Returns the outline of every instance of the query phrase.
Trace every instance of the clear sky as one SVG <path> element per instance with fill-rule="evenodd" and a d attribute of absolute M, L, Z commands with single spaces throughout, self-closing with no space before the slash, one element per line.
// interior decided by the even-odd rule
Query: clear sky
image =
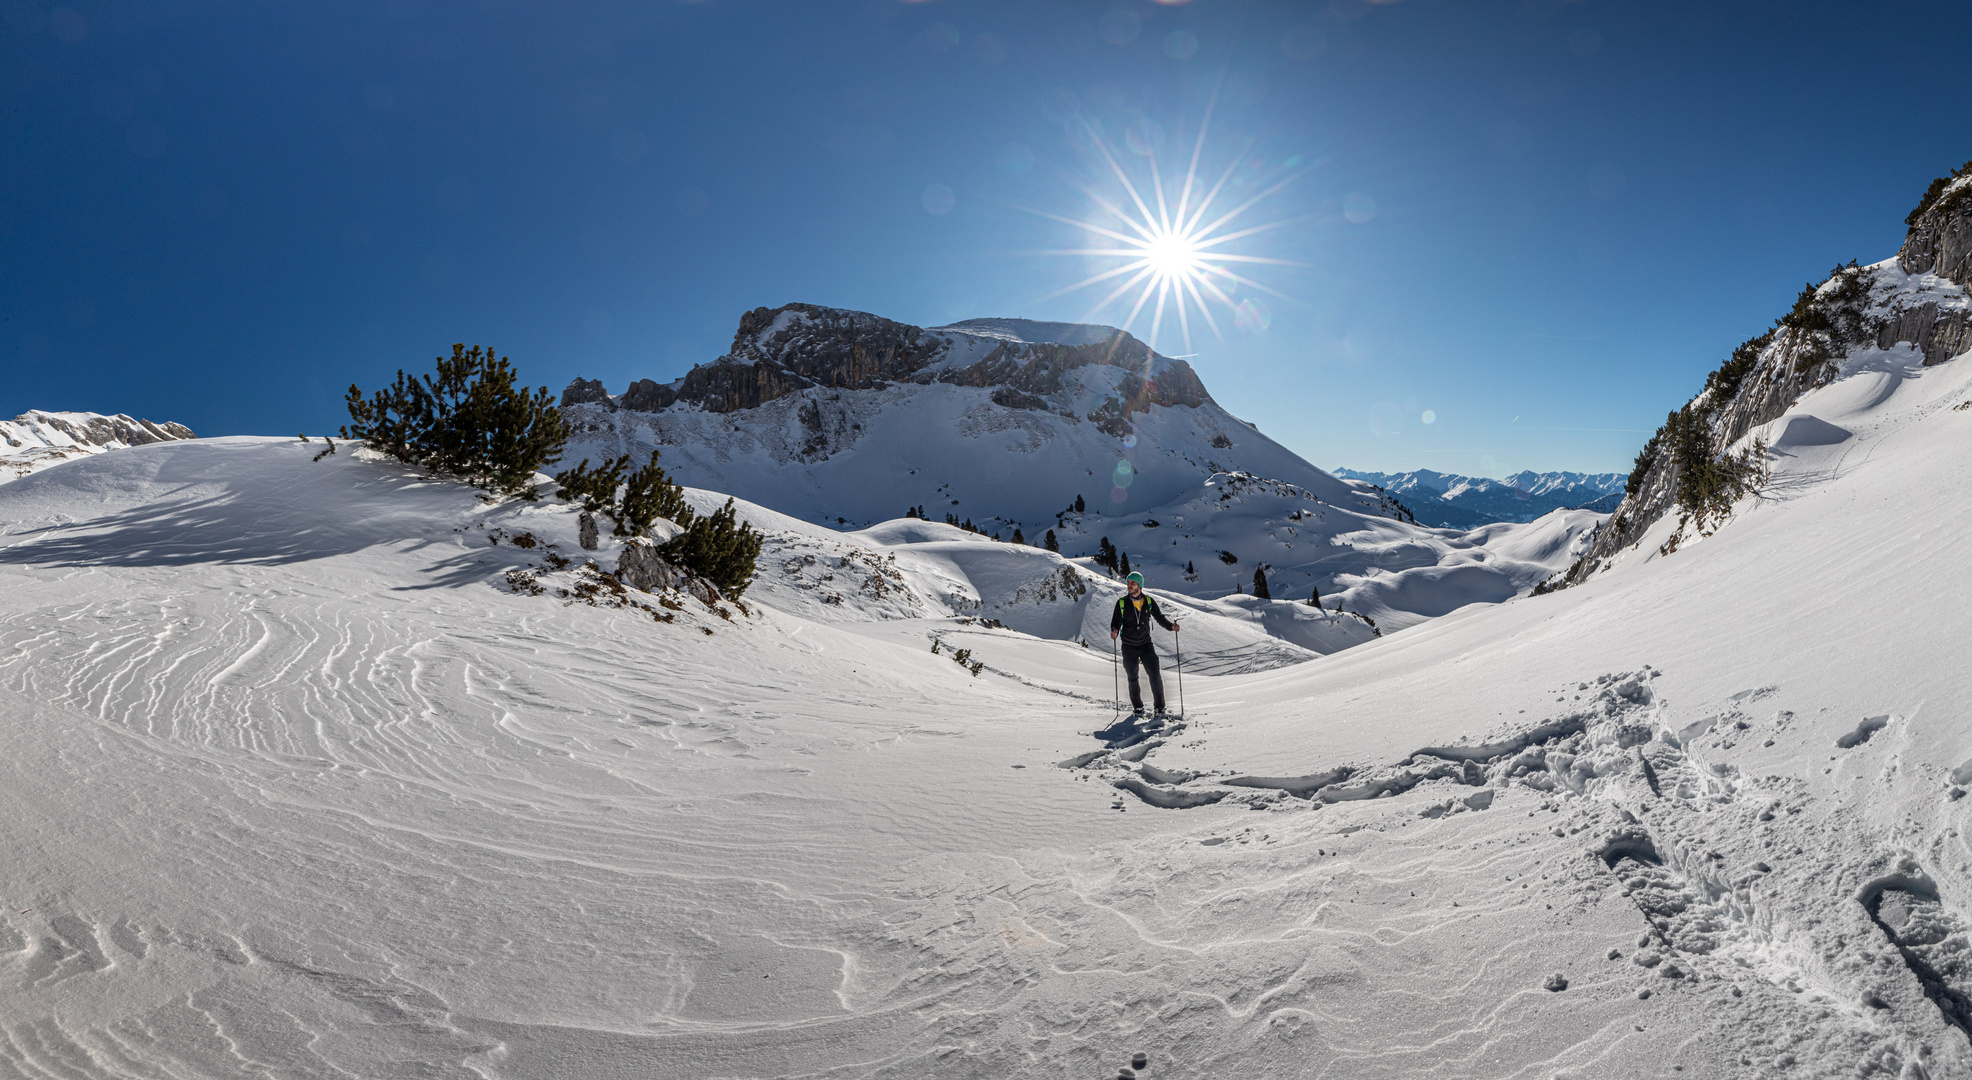
<path fill-rule="evenodd" d="M 1521 469 L 1616 470 L 1736 343 L 1759 332 L 1837 262 L 1889 257 L 1926 182 L 1972 156 L 1965 58 L 1972 5 L 1939 3 L 1259 2 L 852 0 L 845 2 L 252 2 L 4 0 L 0 29 L 0 416 L 35 408 L 132 413 L 214 434 L 334 430 L 347 384 L 375 385 L 462 342 L 492 344 L 557 393 L 573 377 L 668 380 L 725 352 L 742 311 L 796 300 L 859 309 L 926 326 L 979 315 L 1080 320 L 1108 287 L 1049 295 L 1120 261 L 1048 252 L 1092 246 L 1073 225 L 1126 196 L 1099 148 L 1139 183 L 1181 177 L 1210 104 L 1200 172 L 1230 176 L 1219 209 L 1289 180 L 1226 227 L 1278 225 L 1217 249 L 1281 262 L 1226 264 L 1254 285 L 1220 279 L 1241 317 L 1213 299 L 1218 336 L 1190 308 L 1190 347 L 1168 316 L 1156 346 L 1191 359 L 1220 403 L 1320 465 L 1501 474 Z M 1131 293 L 1094 316 L 1115 324 L 1129 313 Z"/>

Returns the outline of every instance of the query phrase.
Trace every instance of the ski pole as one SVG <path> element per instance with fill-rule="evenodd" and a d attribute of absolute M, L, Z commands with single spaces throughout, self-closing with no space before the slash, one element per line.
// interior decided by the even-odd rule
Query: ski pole
<path fill-rule="evenodd" d="M 1182 658 L 1181 623 L 1174 628 L 1174 643 L 1176 654 L 1177 677 L 1180 702 L 1179 716 L 1184 718 L 1185 714 L 1182 686 Z"/>
<path fill-rule="evenodd" d="M 1118 645 L 1116 639 L 1112 637 L 1112 650 L 1113 700 L 1116 711 L 1120 712 L 1121 703 L 1120 698 L 1120 680 L 1118 654 Z"/>

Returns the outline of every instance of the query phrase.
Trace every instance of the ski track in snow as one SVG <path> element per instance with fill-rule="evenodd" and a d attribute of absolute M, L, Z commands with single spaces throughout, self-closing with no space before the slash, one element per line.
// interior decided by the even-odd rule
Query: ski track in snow
<path fill-rule="evenodd" d="M 1776 459 L 1777 497 L 1750 498 L 1729 526 L 1660 557 L 1653 538 L 1585 587 L 1460 612 L 1329 656 L 1211 676 L 1187 660 L 1184 721 L 1112 749 L 1090 737 L 1113 722 L 1109 655 L 1074 643 L 1104 615 L 1113 584 L 1021 595 L 1059 571 L 995 544 L 933 537 L 907 544 L 784 527 L 742 614 L 685 600 L 672 623 L 502 587 L 539 555 L 485 537 L 524 528 L 574 554 L 572 515 L 558 506 L 496 506 L 348 453 L 319 462 L 282 440 L 225 439 L 117 450 L 0 487 L 0 1075 L 53 1076 L 863 1077 L 1107 1075 L 1142 1050 L 1154 1076 L 1463 1077 L 1947 1077 L 1972 1075 L 1965 715 L 1972 684 L 1948 651 L 1967 637 L 1966 588 L 1937 571 L 1937 540 L 1972 528 L 1957 502 L 1912 519 L 1898 485 L 1933 496 L 1964 482 L 1966 375 L 1882 358 L 1889 390 L 1833 384 L 1796 407 L 1873 445 L 1805 444 Z M 1236 652 L 1239 621 L 1191 604 L 1197 632 Z M 951 661 L 954 645 L 989 665 L 979 676 Z"/>

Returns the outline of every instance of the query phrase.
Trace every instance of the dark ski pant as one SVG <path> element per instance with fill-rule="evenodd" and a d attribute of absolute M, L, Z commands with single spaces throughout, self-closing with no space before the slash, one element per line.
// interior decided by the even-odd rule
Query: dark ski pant
<path fill-rule="evenodd" d="M 1152 693 L 1155 710 L 1165 709 L 1165 699 L 1156 652 L 1151 644 L 1133 645 L 1125 643 L 1121 648 L 1122 659 L 1126 671 L 1130 698 L 1134 709 L 1141 710 L 1143 705 L 1138 672 L 1139 663 L 1143 664 Z"/>

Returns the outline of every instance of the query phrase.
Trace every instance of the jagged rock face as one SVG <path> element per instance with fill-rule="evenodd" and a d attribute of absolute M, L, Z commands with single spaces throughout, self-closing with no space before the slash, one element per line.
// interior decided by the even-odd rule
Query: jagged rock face
<path fill-rule="evenodd" d="M 1972 176 L 1956 180 L 1944 189 L 1940 197 L 1921 213 L 1911 227 L 1897 257 L 1906 274 L 1934 273 L 1964 287 L 1972 277 Z"/>
<path fill-rule="evenodd" d="M 624 409 L 643 412 L 650 412 L 665 408 L 674 403 L 678 398 L 677 392 L 669 386 L 647 379 L 640 379 L 630 384 L 620 402 Z"/>
<path fill-rule="evenodd" d="M 1093 411 L 1088 418 L 1121 436 L 1129 431 L 1128 416 L 1154 405 L 1196 407 L 1212 400 L 1193 370 L 1182 361 L 1161 357 L 1128 333 L 1111 330 L 1100 340 L 1066 343 L 1008 340 L 990 329 L 999 321 L 983 320 L 930 330 L 868 314 L 805 304 L 791 304 L 776 308 L 759 307 L 743 315 L 729 355 L 696 367 L 671 386 L 639 379 L 619 398 L 612 398 L 598 381 L 577 379 L 566 389 L 561 403 L 655 413 L 682 402 L 716 413 L 751 409 L 811 388 L 878 391 L 893 382 L 939 383 L 995 389 L 995 402 L 1014 409 L 1065 411 L 1068 403 L 1057 399 L 1074 388 L 1072 373 L 1097 364 L 1122 369 L 1108 412 Z M 969 362 L 945 363 L 984 352 Z"/>
<path fill-rule="evenodd" d="M 1886 349 L 1899 341 L 1917 344 L 1924 353 L 1926 366 L 1934 365 L 1957 356 L 1972 344 L 1968 339 L 1967 315 L 1961 311 L 1947 312 L 1941 317 L 1939 303 L 1929 302 L 1904 310 L 1899 310 L 1886 317 L 1879 326 L 1876 339 L 1877 347 Z"/>
<path fill-rule="evenodd" d="M 606 408 L 613 407 L 613 401 L 601 380 L 587 380 L 577 377 L 565 390 L 561 400 L 561 407 L 584 404 L 597 404 Z"/>

